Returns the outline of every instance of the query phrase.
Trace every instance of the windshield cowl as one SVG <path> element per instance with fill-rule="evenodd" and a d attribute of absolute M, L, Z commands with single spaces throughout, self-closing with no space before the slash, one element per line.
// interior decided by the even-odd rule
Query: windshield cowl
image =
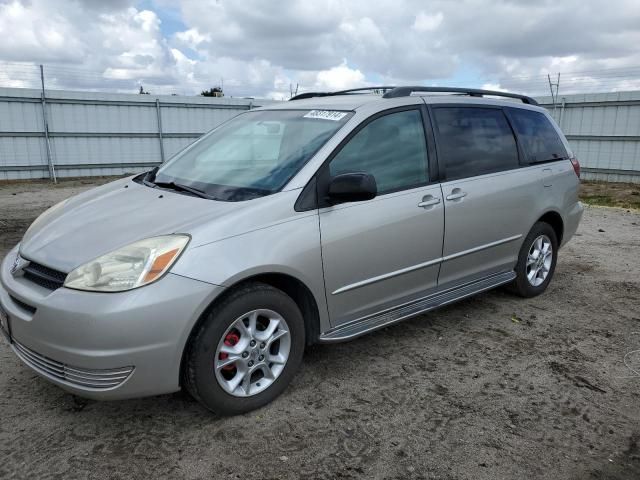
<path fill-rule="evenodd" d="M 218 185 L 209 185 L 209 190 L 215 192 L 217 195 L 205 193 L 192 187 L 173 182 L 168 182 L 153 181 L 149 180 L 152 171 L 148 171 L 134 178 L 133 181 L 151 188 L 158 188 L 162 190 L 170 190 L 179 193 L 210 200 L 238 202 L 263 197 L 276 192 L 268 191 L 261 191 L 254 189 L 241 188 Z"/>

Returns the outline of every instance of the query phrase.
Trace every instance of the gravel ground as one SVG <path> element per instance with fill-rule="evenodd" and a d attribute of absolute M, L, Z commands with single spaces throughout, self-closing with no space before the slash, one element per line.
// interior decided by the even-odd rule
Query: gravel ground
<path fill-rule="evenodd" d="M 554 279 L 545 295 L 529 300 L 518 299 L 498 289 L 345 344 L 311 347 L 306 354 L 302 369 L 288 390 L 269 406 L 246 415 L 229 418 L 214 417 L 183 393 L 129 401 L 105 403 L 79 400 L 36 376 L 16 358 L 4 340 L 0 344 L 0 478 L 397 478 L 488 479 L 515 478 L 574 479 L 640 479 L 640 249 L 640 212 L 620 209 L 588 207 L 577 236 L 562 250 Z M 98 182 L 74 181 L 52 187 L 46 183 L 0 184 L 0 258 L 18 241 L 28 224 L 46 207 Z"/>

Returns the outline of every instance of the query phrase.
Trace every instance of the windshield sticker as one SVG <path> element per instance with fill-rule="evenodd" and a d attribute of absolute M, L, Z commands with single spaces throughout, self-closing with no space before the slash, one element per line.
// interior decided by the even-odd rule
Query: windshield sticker
<path fill-rule="evenodd" d="M 345 112 L 335 111 L 321 110 L 313 110 L 304 115 L 304 118 L 320 119 L 327 120 L 335 121 L 339 121 L 348 114 Z"/>

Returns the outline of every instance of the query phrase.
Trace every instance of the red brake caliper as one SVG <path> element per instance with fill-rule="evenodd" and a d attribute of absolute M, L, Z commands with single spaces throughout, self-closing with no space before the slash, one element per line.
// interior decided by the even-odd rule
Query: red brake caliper
<path fill-rule="evenodd" d="M 234 346 L 239 342 L 240 338 L 238 334 L 233 330 L 226 335 L 224 340 L 224 344 L 228 346 Z M 222 367 L 222 371 L 232 371 L 235 369 L 235 365 L 233 363 Z M 219 360 L 224 360 L 228 358 L 228 354 L 222 351 L 219 355 Z"/>

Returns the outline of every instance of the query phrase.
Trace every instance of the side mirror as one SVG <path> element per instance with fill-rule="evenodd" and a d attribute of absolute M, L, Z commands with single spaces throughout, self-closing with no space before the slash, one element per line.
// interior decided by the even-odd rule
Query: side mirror
<path fill-rule="evenodd" d="M 375 198 L 377 194 L 377 187 L 375 179 L 372 175 L 364 173 L 344 173 L 331 178 L 328 189 L 328 201 L 333 204 L 362 201 L 369 200 Z"/>

